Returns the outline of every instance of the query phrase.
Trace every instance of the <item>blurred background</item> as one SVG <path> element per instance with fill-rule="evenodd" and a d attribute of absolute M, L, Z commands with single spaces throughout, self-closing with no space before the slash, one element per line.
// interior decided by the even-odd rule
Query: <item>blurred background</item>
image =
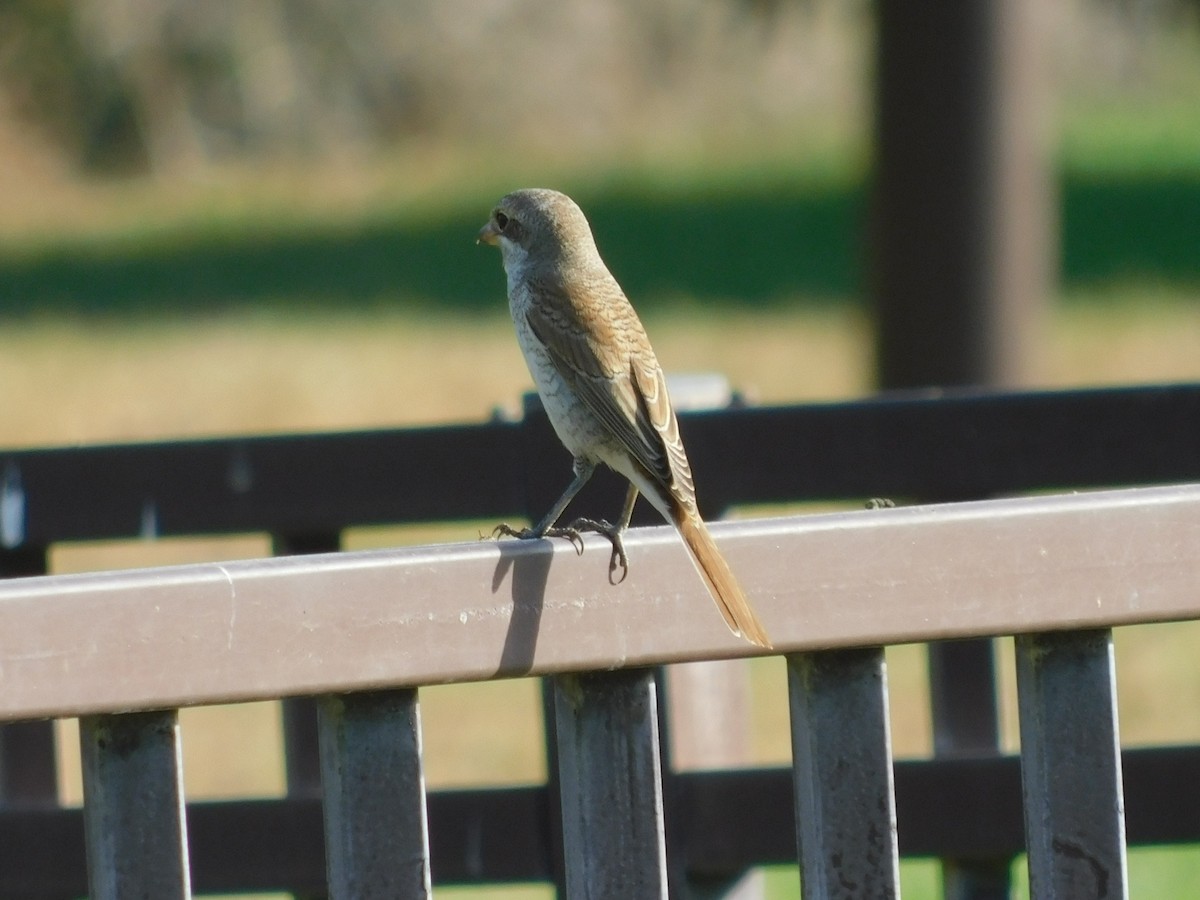
<path fill-rule="evenodd" d="M 569 191 L 586 207 L 610 265 L 644 314 L 669 369 L 718 369 L 764 401 L 861 393 L 873 383 L 867 252 L 876 60 L 873 6 L 858 0 L 667 0 L 649 6 L 629 0 L 435 2 L 431 0 L 263 0 L 250 4 L 172 0 L 8 0 L 0 8 L 0 375 L 8 388 L 0 446 L 388 424 L 477 417 L 529 384 L 507 333 L 499 261 L 472 240 L 495 200 L 511 188 L 543 183 Z M 1192 303 L 1200 280 L 1200 6 L 1190 0 L 1056 0 L 1036 12 L 1037 51 L 1022 114 L 1026 152 L 1045 156 L 1049 309 L 1019 380 L 1034 386 L 1194 377 L 1200 340 Z M 446 380 L 427 378 L 431 360 L 445 360 Z"/>
<path fill-rule="evenodd" d="M 473 242 L 496 199 L 515 187 L 547 185 L 572 193 L 588 213 L 607 261 L 643 315 L 662 362 L 671 371 L 718 371 L 760 403 L 857 397 L 879 384 L 870 256 L 879 63 L 876 5 L 860 0 L 559 0 L 253 0 L 3 0 L 0 20 L 0 448 L 481 420 L 497 407 L 516 408 L 530 381 L 510 331 L 498 254 Z M 1021 370 L 1007 380 L 1038 387 L 1200 378 L 1200 4 L 1193 0 L 1052 0 L 1022 26 L 1036 39 L 1019 126 L 1020 152 L 1034 155 L 1044 232 L 1033 235 L 1047 269 L 1021 328 Z M 533 780 L 543 777 L 536 688 L 516 682 L 423 693 L 430 785 Z M 1190 665 L 1195 630 L 1159 627 L 1119 635 L 1123 735 L 1130 744 L 1200 739 L 1200 679 Z M 277 712 L 270 704 L 184 714 L 190 797 L 281 793 Z M 268 554 L 266 538 L 56 547 L 55 571 Z M 890 654 L 897 753 L 930 753 L 924 658 L 917 647 Z M 764 764 L 789 758 L 783 670 L 767 660 L 756 669 L 755 757 Z M 1135 852 L 1134 895 L 1183 897 L 1200 878 L 1195 851 Z M 476 538 L 476 528 L 461 523 L 411 532 L 362 530 L 349 546 Z M 906 895 L 933 896 L 936 867 L 906 862 Z M 64 789 L 79 798 L 71 724 L 62 725 Z M 1011 672 L 1006 672 L 1005 740 L 1017 742 Z M 795 896 L 794 872 L 771 882 L 777 897 Z M 538 888 L 486 896 L 546 896 Z"/>

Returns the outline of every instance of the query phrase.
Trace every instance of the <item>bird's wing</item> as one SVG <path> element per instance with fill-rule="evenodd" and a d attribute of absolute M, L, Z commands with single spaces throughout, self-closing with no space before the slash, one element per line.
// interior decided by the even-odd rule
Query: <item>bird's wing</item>
<path fill-rule="evenodd" d="M 664 372 L 652 356 L 647 364 L 635 358 L 631 362 L 632 381 L 639 401 L 639 426 L 644 431 L 647 425 L 658 435 L 658 444 L 665 452 L 666 467 L 671 476 L 662 483 L 680 500 L 687 506 L 695 506 L 694 484 L 689 464 L 679 431 L 677 418 L 668 395 Z"/>
<path fill-rule="evenodd" d="M 560 375 L 647 473 L 681 500 L 695 500 L 690 468 L 680 440 L 676 417 L 667 393 L 665 378 L 636 314 L 614 281 L 606 280 L 577 287 L 547 281 L 531 285 L 532 289 L 557 302 L 530 304 L 525 312 L 530 329 L 548 351 Z M 587 301 L 572 302 L 571 292 L 586 291 Z"/>

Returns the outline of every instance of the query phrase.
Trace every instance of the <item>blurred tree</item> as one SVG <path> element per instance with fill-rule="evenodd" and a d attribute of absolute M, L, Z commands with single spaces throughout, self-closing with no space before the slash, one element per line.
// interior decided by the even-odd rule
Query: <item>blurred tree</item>
<path fill-rule="evenodd" d="M 37 125 L 71 163 L 89 171 L 115 173 L 179 170 L 222 159 L 280 155 L 315 156 L 374 148 L 414 137 L 560 152 L 657 149 L 687 142 L 706 146 L 737 141 L 759 145 L 773 133 L 794 140 L 797 131 L 838 127 L 866 135 L 871 3 L 860 0 L 485 0 L 0 0 L 0 106 Z M 1058 36 L 1081 83 L 1098 83 L 1097 69 L 1130 47 L 1142 58 L 1153 57 L 1152 42 L 1136 40 L 1148 20 L 1176 27 L 1200 0 L 1063 0 Z M 1076 27 L 1088 15 L 1094 28 Z"/>
<path fill-rule="evenodd" d="M 314 155 L 380 145 L 417 135 L 462 140 L 560 146 L 614 144 L 631 136 L 651 144 L 669 130 L 699 132 L 705 140 L 761 128 L 767 121 L 797 121 L 797 110 L 831 94 L 844 104 L 847 87 L 862 81 L 856 61 L 834 52 L 807 53 L 805 42 L 826 43 L 836 24 L 818 34 L 793 16 L 790 27 L 779 5 L 745 7 L 745 0 L 565 0 L 552 4 L 529 0 L 205 0 L 0 0 L 0 88 L 12 108 L 51 137 L 67 158 L 87 170 L 114 173 L 163 171 L 226 158 L 273 154 Z M 810 0 L 805 6 L 836 8 L 835 0 Z M 830 78 L 830 62 L 842 72 Z"/>
<path fill-rule="evenodd" d="M 141 168 L 145 167 L 132 110 L 112 84 L 89 64 L 88 54 L 74 28 L 74 7 L 70 0 L 10 0 L 0 5 L 0 77 L 10 104 L 20 114 L 35 121 L 71 156 L 94 168 Z"/>
<path fill-rule="evenodd" d="M 0 7 L 0 78 L 17 111 L 40 124 L 83 168 L 107 172 L 137 172 L 178 167 L 229 156 L 280 151 L 319 153 L 341 144 L 390 138 L 419 126 L 424 117 L 416 83 L 387 39 L 395 18 L 379 0 L 260 0 L 249 4 L 171 0 L 9 0 Z"/>

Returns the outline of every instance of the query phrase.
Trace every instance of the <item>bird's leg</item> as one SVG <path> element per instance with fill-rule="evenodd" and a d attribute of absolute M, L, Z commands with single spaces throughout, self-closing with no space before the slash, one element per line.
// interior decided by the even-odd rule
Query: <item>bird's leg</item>
<path fill-rule="evenodd" d="M 576 458 L 573 463 L 574 477 L 572 481 L 550 510 L 536 526 L 516 529 L 506 523 L 498 524 L 492 534 L 496 536 L 504 535 L 524 539 L 548 537 L 565 537 L 575 545 L 579 553 L 583 553 L 583 545 L 579 530 L 572 525 L 560 528 L 554 527 L 565 508 L 588 481 L 594 472 L 596 464 L 583 458 Z"/>
<path fill-rule="evenodd" d="M 638 494 L 638 488 L 631 483 L 627 492 L 619 523 L 615 527 L 606 520 L 596 520 L 585 518 L 579 518 L 571 522 L 569 528 L 577 533 L 584 531 L 596 532 L 608 538 L 612 546 L 609 568 L 610 578 L 619 566 L 622 574 L 614 583 L 621 583 L 628 574 L 628 559 L 624 548 L 622 535 L 629 525 Z"/>

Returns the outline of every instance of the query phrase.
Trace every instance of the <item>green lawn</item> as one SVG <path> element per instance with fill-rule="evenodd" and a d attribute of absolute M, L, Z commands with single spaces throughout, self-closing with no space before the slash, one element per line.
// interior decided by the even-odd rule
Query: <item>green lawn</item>
<path fill-rule="evenodd" d="M 475 204 L 410 218 L 401 209 L 389 218 L 325 225 L 314 223 L 186 237 L 168 230 L 130 244 L 123 240 L 75 243 L 0 255 L 0 316 L 88 312 L 121 315 L 178 315 L 256 305 L 360 307 L 399 303 L 410 308 L 471 310 L 495 303 L 498 262 L 474 246 L 474 236 L 496 197 L 479 196 Z M 861 246 L 866 204 L 862 181 L 812 183 L 801 174 L 730 191 L 697 184 L 672 194 L 624 193 L 580 196 L 608 261 L 629 294 L 648 304 L 685 297 L 692 303 L 754 306 L 820 302 L 861 295 L 863 283 Z M 1061 279 L 1069 290 L 1120 280 L 1200 285 L 1200 168 L 1190 173 L 1112 177 L 1067 173 L 1060 179 L 1062 232 Z"/>
<path fill-rule="evenodd" d="M 182 315 L 257 306 L 376 309 L 380 304 L 411 309 L 473 311 L 495 303 L 497 261 L 482 263 L 473 237 L 501 192 L 528 183 L 551 183 L 578 197 L 592 221 L 602 250 L 627 291 L 644 308 L 684 301 L 709 307 L 838 303 L 862 295 L 868 180 L 865 148 L 846 143 L 784 155 L 781 149 L 746 148 L 692 161 L 613 162 L 570 169 L 529 160 L 505 175 L 469 163 L 430 165 L 429 160 L 398 158 L 348 173 L 334 169 L 233 171 L 195 183 L 70 184 L 42 191 L 37 204 L 0 209 L 0 317 L 73 313 Z M 1115 282 L 1175 285 L 1195 291 L 1200 278 L 1200 112 L 1183 105 L 1133 114 L 1129 112 L 1068 116 L 1056 158 L 1056 205 L 1061 225 L 1059 278 L 1067 292 L 1093 292 Z M 57 226 L 40 209 L 55 210 Z"/>

